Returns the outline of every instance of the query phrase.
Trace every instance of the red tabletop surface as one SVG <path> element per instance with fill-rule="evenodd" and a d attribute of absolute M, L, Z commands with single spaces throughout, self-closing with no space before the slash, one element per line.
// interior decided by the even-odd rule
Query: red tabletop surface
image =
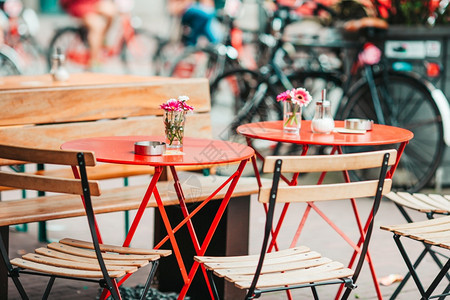
<path fill-rule="evenodd" d="M 184 144 L 182 150 L 183 154 L 169 155 L 155 155 L 151 156 L 145 155 L 138 155 L 134 153 L 134 143 L 140 141 L 164 141 L 164 137 L 158 136 L 113 136 L 109 137 L 101 137 L 81 139 L 67 142 L 60 147 L 65 150 L 76 150 L 91 151 L 95 153 L 97 161 L 102 162 L 128 164 L 140 165 L 161 166 L 203 165 L 228 163 L 240 161 L 251 158 L 254 154 L 254 150 L 246 145 L 218 140 L 192 138 L 184 137 Z"/>
<path fill-rule="evenodd" d="M 330 134 L 325 134 L 313 133 L 311 129 L 311 121 L 302 120 L 301 127 L 299 134 L 290 134 L 283 131 L 282 121 L 274 121 L 251 123 L 242 125 L 237 128 L 238 133 L 250 138 L 267 140 L 279 142 L 314 145 L 345 146 L 356 146 L 383 145 L 399 143 L 408 141 L 413 138 L 413 133 L 408 130 L 396 127 L 384 125 L 374 124 L 373 129 L 362 134 L 333 132 Z M 335 121 L 335 127 L 344 127 L 344 121 Z"/>

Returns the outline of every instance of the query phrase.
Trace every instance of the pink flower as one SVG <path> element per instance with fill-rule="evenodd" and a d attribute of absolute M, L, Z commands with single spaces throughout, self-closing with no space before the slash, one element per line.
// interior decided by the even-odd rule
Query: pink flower
<path fill-rule="evenodd" d="M 179 101 L 175 99 L 171 98 L 173 99 L 169 99 L 166 103 L 161 104 L 160 107 L 161 108 L 167 111 L 181 111 L 181 107 Z"/>
<path fill-rule="evenodd" d="M 186 101 L 185 103 L 184 101 L 180 103 L 180 105 L 184 111 L 192 111 L 194 109 L 193 106 L 191 106 L 187 104 L 186 105 Z"/>
<path fill-rule="evenodd" d="M 160 108 L 166 111 L 191 111 L 195 108 L 185 103 L 187 102 L 186 101 L 190 99 L 186 96 L 181 96 L 177 98 L 179 99 L 175 99 L 173 98 L 168 100 L 167 102 L 160 105 Z"/>
<path fill-rule="evenodd" d="M 283 101 L 281 102 L 290 101 L 291 99 L 291 91 L 288 90 L 284 92 L 279 94 L 276 99 L 277 99 L 278 102 Z"/>
<path fill-rule="evenodd" d="M 288 90 L 279 94 L 276 98 L 278 102 L 281 101 L 283 102 L 290 101 L 301 106 L 306 106 L 312 101 L 312 97 L 311 96 L 307 90 L 303 88 L 295 88 L 291 90 Z"/>
<path fill-rule="evenodd" d="M 311 96 L 307 90 L 303 88 L 297 88 L 292 90 L 291 89 L 290 95 L 292 99 L 292 102 L 297 104 L 301 106 L 306 106 L 312 101 L 312 97 Z"/>

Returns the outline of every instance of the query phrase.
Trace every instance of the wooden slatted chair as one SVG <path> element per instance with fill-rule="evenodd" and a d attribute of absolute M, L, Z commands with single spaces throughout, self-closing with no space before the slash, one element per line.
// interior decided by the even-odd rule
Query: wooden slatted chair
<path fill-rule="evenodd" d="M 246 299 L 258 298 L 263 293 L 298 288 L 311 287 L 314 298 L 318 298 L 315 286 L 329 284 L 340 284 L 344 283 L 347 288 L 342 297 L 346 299 L 355 285 L 365 259 L 373 227 L 373 218 L 369 226 L 357 265 L 354 270 L 347 268 L 341 263 L 332 260 L 304 246 L 300 246 L 274 252 L 266 253 L 269 240 L 271 235 L 275 204 L 279 202 L 285 203 L 319 201 L 338 200 L 353 198 L 373 197 L 372 217 L 376 214 L 383 194 L 389 193 L 392 183 L 390 179 L 385 179 L 387 167 L 395 162 L 396 150 L 325 156 L 312 156 L 266 157 L 263 172 L 273 173 L 272 187 L 264 187 L 260 189 L 259 199 L 260 203 L 268 203 L 268 209 L 261 251 L 259 255 L 223 257 L 196 256 L 195 260 L 204 265 L 210 275 L 210 279 L 213 283 L 213 274 L 233 283 L 239 288 L 247 290 Z M 290 186 L 279 185 L 281 172 L 294 173 L 329 172 L 354 170 L 369 168 L 380 168 L 380 179 L 349 183 L 340 182 L 331 184 Z"/>
<path fill-rule="evenodd" d="M 30 148 L 0 145 L 0 158 L 35 163 L 41 163 L 65 166 L 78 166 L 80 179 L 59 178 L 4 171 L 0 171 L 0 185 L 20 189 L 80 195 L 80 201 L 84 200 L 86 214 L 92 240 L 88 242 L 65 238 L 56 243 L 48 244 L 46 248 L 40 248 L 19 258 L 14 258 L 10 260 L 3 240 L 0 236 L 0 248 L 2 257 L 9 274 L 23 299 L 29 299 L 18 276 L 23 273 L 51 277 L 42 299 L 47 299 L 56 278 L 67 278 L 98 282 L 103 287 L 109 291 L 114 299 L 121 299 L 118 289 L 117 280 L 134 272 L 151 262 L 152 266 L 145 287 L 142 299 L 144 299 L 161 257 L 170 255 L 170 250 L 139 249 L 107 245 L 100 243 L 101 238 L 97 229 L 91 196 L 100 196 L 100 189 L 98 183 L 87 179 L 86 166 L 94 166 L 96 162 L 93 152 L 84 152 L 34 149 Z"/>
<path fill-rule="evenodd" d="M 444 217 L 422 221 L 413 222 L 399 225 L 385 226 L 381 226 L 381 229 L 389 231 L 393 233 L 395 242 L 422 297 L 421 299 L 437 298 L 442 299 L 450 295 L 450 285 L 449 283 L 441 294 L 433 294 L 439 284 L 446 275 L 449 280 L 448 273 L 450 266 L 450 259 L 447 254 L 447 262 L 444 264 L 440 264 L 440 270 L 434 279 L 426 290 L 425 289 L 417 273 L 417 263 L 412 263 L 405 248 L 400 239 L 402 237 L 406 237 L 423 243 L 427 249 L 432 247 L 443 248 L 447 250 L 450 249 L 450 216 L 444 216 Z"/>
<path fill-rule="evenodd" d="M 450 195 L 430 194 L 419 193 L 397 192 L 391 192 L 385 196 L 396 204 L 402 214 L 408 222 L 412 222 L 412 219 L 406 211 L 405 208 L 418 211 L 427 214 L 428 219 L 432 219 L 435 214 L 442 215 L 450 215 Z"/>
<path fill-rule="evenodd" d="M 414 221 L 408 212 L 410 210 L 416 211 L 424 213 L 429 220 L 434 219 L 436 215 L 439 216 L 446 216 L 450 215 L 450 195 L 416 193 L 400 192 L 391 192 L 385 196 L 385 197 L 394 202 L 397 207 L 405 219 L 409 223 L 420 223 Z M 446 257 L 440 253 L 441 247 L 430 247 L 432 245 L 423 240 L 424 247 L 423 251 L 418 256 L 413 264 L 415 270 L 421 264 L 426 255 L 430 255 L 439 268 L 443 268 L 444 264 L 440 258 L 441 256 Z M 395 299 L 399 294 L 413 274 L 409 270 L 401 282 L 393 293 L 390 299 Z M 446 274 L 447 279 L 450 281 L 450 274 Z M 385 226 L 382 228 L 388 230 Z M 423 288 L 419 288 L 419 290 L 423 290 Z M 450 284 L 448 288 L 450 291 Z"/>

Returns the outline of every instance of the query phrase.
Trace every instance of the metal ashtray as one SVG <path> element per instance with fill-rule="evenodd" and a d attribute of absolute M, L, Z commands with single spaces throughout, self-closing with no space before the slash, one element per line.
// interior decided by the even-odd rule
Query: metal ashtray
<path fill-rule="evenodd" d="M 135 153 L 141 155 L 162 155 L 165 151 L 166 145 L 164 142 L 154 141 L 139 141 L 134 144 L 135 146 Z"/>
<path fill-rule="evenodd" d="M 345 123 L 344 127 L 347 129 L 356 130 L 368 130 L 368 131 L 372 130 L 373 124 L 374 123 L 373 120 L 363 119 L 346 119 L 344 125 Z"/>

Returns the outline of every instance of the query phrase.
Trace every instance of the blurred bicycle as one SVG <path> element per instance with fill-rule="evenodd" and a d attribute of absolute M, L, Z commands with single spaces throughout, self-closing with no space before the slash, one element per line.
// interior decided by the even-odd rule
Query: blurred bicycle
<path fill-rule="evenodd" d="M 263 65 L 267 59 L 267 54 L 269 46 L 267 41 L 261 41 L 260 38 L 265 36 L 260 35 L 260 28 L 251 28 L 246 24 L 241 24 L 250 22 L 257 23 L 259 21 L 254 18 L 267 13 L 263 3 L 255 2 L 251 8 L 254 19 L 242 22 L 242 14 L 245 14 L 246 6 L 238 0 L 227 0 L 223 9 L 217 11 L 216 17 L 220 22 L 222 30 L 222 40 L 218 43 L 211 43 L 186 47 L 183 52 L 172 60 L 169 76 L 184 78 L 195 77 L 206 77 L 212 82 L 227 70 L 244 66 L 255 70 L 259 65 Z M 250 17 L 247 13 L 247 18 Z"/>
<path fill-rule="evenodd" d="M 20 66 L 19 57 L 16 51 L 12 48 L 4 44 L 0 46 L 0 77 L 2 76 L 21 75 L 22 71 Z"/>
<path fill-rule="evenodd" d="M 35 11 L 30 8 L 25 8 L 21 0 L 7 0 L 0 2 L 0 24 L 4 31 L 4 43 L 14 49 L 17 54 L 17 64 L 24 74 L 42 74 L 47 71 L 44 52 L 36 39 L 36 35 L 40 28 L 39 20 Z"/>
<path fill-rule="evenodd" d="M 340 32 L 343 37 L 324 44 L 319 42 L 302 43 L 295 45 L 306 49 L 315 64 L 302 64 L 303 68 L 297 71 L 288 68 L 276 58 L 280 55 L 286 57 L 285 41 L 282 34 L 273 35 L 277 38 L 275 46 L 271 47 L 271 58 L 268 64 L 256 71 L 251 69 L 241 68 L 228 71 L 214 80 L 210 87 L 212 102 L 216 104 L 211 111 L 222 123 L 215 122 L 216 131 L 222 139 L 231 139 L 239 141 L 242 137 L 236 134 L 236 127 L 246 123 L 282 119 L 282 108 L 276 97 L 279 93 L 295 87 L 305 87 L 316 102 L 325 88 L 332 107 L 334 118 L 342 120 L 350 118 L 369 119 L 378 124 L 391 125 L 411 130 L 414 134 L 414 139 L 410 141 L 403 154 L 397 169 L 393 184 L 396 189 L 412 192 L 418 191 L 424 187 L 432 180 L 443 157 L 446 143 L 450 145 L 450 107 L 444 94 L 424 78 L 413 72 L 405 72 L 392 69 L 382 52 L 375 44 L 384 41 L 388 26 L 386 22 L 380 19 L 367 17 L 345 22 Z M 342 58 L 347 61 L 346 68 L 338 69 L 330 69 L 321 64 L 321 52 L 315 49 L 339 49 Z M 288 145 L 264 143 L 258 146 L 271 154 L 297 154 L 299 150 Z M 286 25 L 291 23 L 290 17 L 292 8 L 279 5 L 277 12 L 278 23 Z M 311 119 L 314 113 L 314 105 L 310 105 L 301 111 L 304 119 Z M 357 148 L 344 148 L 343 152 L 375 150 L 372 146 Z M 372 175 L 363 171 L 351 174 L 361 178 Z M 281 34 L 286 26 L 280 26 Z"/>
<path fill-rule="evenodd" d="M 159 46 L 159 41 L 157 36 L 142 28 L 142 21 L 139 17 L 131 15 L 134 5 L 134 0 L 115 0 L 119 14 L 107 36 L 106 45 L 103 45 L 99 60 L 102 64 L 101 68 L 111 72 L 141 75 L 150 75 L 154 73 L 153 58 L 154 54 Z M 89 70 L 90 54 L 86 27 L 82 25 L 73 25 L 57 29 L 50 42 L 47 55 L 48 66 L 51 66 L 51 59 L 57 48 L 61 49 L 66 58 L 66 66 L 70 72 L 77 72 Z"/>

